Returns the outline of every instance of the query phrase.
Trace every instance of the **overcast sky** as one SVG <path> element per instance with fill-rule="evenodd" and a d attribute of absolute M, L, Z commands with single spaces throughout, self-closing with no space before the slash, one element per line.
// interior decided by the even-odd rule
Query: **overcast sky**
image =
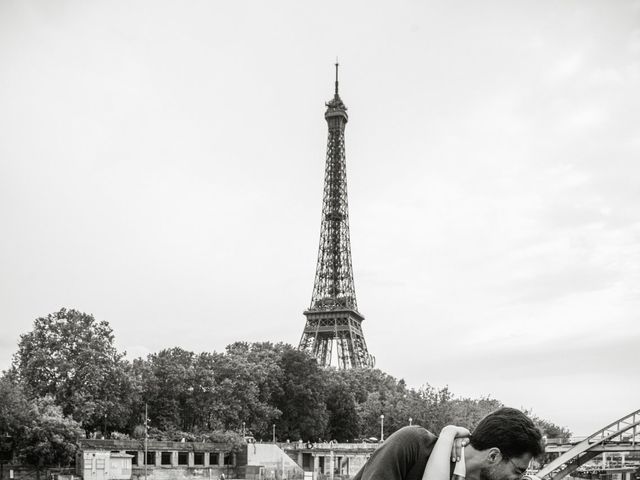
<path fill-rule="evenodd" d="M 583 436 L 640 407 L 640 1 L 373 2 L 222 1 L 54 1 L 0 0 L 0 305 L 1 312 L 0 368 L 8 367 L 20 334 L 30 331 L 34 319 L 64 307 L 80 309 L 112 324 L 118 346 L 132 358 L 177 345 L 193 351 L 219 351 L 235 340 L 299 342 L 311 297 L 319 237 L 326 141 L 325 102 L 332 97 L 335 56 L 341 63 L 340 95 L 349 108 L 346 142 L 354 277 L 365 337 L 379 368 L 417 387 L 427 382 L 465 396 L 489 395 L 511 406 L 526 408 Z"/>

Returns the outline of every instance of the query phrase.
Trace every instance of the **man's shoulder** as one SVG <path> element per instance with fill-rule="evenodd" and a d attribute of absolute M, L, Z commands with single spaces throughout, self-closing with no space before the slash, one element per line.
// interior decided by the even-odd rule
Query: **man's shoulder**
<path fill-rule="evenodd" d="M 437 441 L 437 436 L 432 433 L 423 427 L 419 426 L 406 426 L 398 430 L 388 437 L 387 441 L 397 440 L 395 441 L 421 442 L 430 443 Z"/>
<path fill-rule="evenodd" d="M 421 426 L 405 426 L 395 432 L 386 439 L 383 445 L 386 445 L 388 449 L 394 450 L 398 448 L 417 454 L 419 451 L 423 455 L 430 452 L 438 437 Z"/>

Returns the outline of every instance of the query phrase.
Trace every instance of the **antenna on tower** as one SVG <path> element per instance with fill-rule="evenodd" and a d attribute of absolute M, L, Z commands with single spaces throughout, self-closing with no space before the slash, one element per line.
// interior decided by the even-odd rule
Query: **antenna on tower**
<path fill-rule="evenodd" d="M 335 62 L 336 71 L 335 90 L 335 94 L 338 95 L 338 70 L 339 66 L 338 57 L 336 57 L 336 64 Z"/>

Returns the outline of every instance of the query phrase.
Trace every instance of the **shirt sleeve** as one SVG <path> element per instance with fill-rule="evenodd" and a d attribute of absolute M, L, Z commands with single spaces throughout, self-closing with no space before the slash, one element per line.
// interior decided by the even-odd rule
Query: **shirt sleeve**
<path fill-rule="evenodd" d="M 431 449 L 437 438 L 424 428 L 415 426 L 402 428 L 393 434 L 376 450 L 354 478 L 354 480 L 408 480 L 421 478 Z"/>

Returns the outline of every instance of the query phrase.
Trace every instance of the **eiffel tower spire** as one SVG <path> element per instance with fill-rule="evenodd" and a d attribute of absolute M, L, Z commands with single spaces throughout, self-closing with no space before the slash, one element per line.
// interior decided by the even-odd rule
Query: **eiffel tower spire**
<path fill-rule="evenodd" d="M 349 230 L 344 130 L 348 119 L 347 108 L 339 96 L 338 65 L 336 60 L 335 93 L 333 99 L 326 103 L 325 119 L 328 125 L 328 137 L 320 241 L 314 286 L 310 307 L 304 313 L 307 319 L 299 347 L 312 353 L 324 367 L 331 365 L 334 356 L 337 360 L 337 367 L 341 369 L 374 366 L 374 359 L 368 352 L 361 325 L 364 318 L 358 311 L 353 276 Z"/>

